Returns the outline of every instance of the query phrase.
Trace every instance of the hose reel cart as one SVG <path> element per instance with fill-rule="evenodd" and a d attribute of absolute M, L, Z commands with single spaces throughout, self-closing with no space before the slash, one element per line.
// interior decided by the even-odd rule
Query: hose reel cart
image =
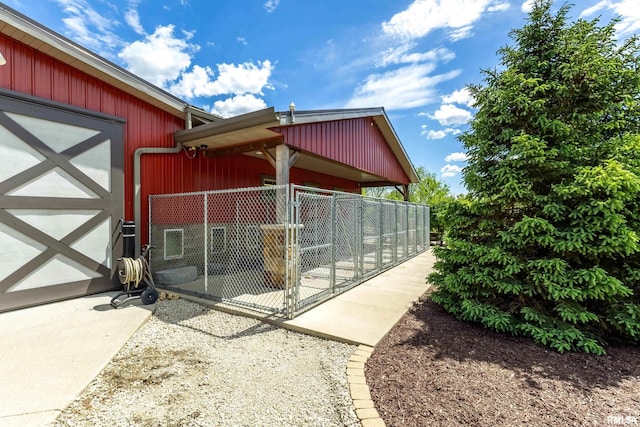
<path fill-rule="evenodd" d="M 147 258 L 151 246 L 147 244 L 143 246 L 141 255 L 133 259 L 134 247 L 133 242 L 135 238 L 135 224 L 130 221 L 122 221 L 122 232 L 124 247 L 124 256 L 117 259 L 118 263 L 118 275 L 120 282 L 123 286 L 123 291 L 114 296 L 111 300 L 111 306 L 115 308 L 133 298 L 140 298 L 143 304 L 147 305 L 155 303 L 158 298 L 158 292 L 155 286 Z M 122 299 L 120 298 L 126 294 L 126 298 Z"/>

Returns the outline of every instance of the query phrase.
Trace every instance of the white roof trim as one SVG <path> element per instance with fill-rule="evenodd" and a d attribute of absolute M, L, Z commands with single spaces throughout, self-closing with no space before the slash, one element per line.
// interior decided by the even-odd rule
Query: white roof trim
<path fill-rule="evenodd" d="M 108 76 L 133 89 L 133 96 L 146 95 L 165 105 L 167 111 L 174 110 L 174 114 L 182 117 L 187 103 L 111 62 L 23 15 L 0 2 L 0 21 L 29 36 L 51 47 L 56 51 L 67 55 L 89 66 L 101 74 Z M 47 55 L 56 57 L 50 50 L 46 50 Z M 0 29 L 2 33 L 8 33 L 3 25 Z M 40 47 L 35 47 L 39 50 L 44 50 Z"/>

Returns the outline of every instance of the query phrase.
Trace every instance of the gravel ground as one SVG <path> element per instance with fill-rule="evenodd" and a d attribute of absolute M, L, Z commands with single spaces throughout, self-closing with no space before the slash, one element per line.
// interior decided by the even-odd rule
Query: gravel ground
<path fill-rule="evenodd" d="M 353 410 L 346 377 L 347 360 L 356 347 L 280 329 L 253 319 L 212 310 L 185 300 L 159 300 L 154 316 L 140 328 L 102 372 L 57 420 L 56 426 L 318 426 L 360 426 Z"/>

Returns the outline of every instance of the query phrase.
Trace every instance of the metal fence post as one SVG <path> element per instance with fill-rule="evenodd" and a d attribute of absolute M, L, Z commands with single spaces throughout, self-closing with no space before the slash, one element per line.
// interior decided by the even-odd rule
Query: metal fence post
<path fill-rule="evenodd" d="M 336 295 L 336 242 L 336 195 L 334 192 L 331 197 L 331 250 L 330 254 L 331 258 L 330 285 L 332 290 L 332 294 Z"/>
<path fill-rule="evenodd" d="M 379 236 L 377 248 L 377 266 L 380 271 L 383 265 L 383 258 L 384 230 L 383 209 L 384 205 L 383 205 L 382 201 L 378 201 L 378 208 L 379 206 L 378 213 L 379 213 L 378 218 L 378 224 Z"/>
<path fill-rule="evenodd" d="M 408 205 L 406 205 L 402 208 L 404 208 L 405 224 L 405 230 L 404 251 L 404 255 L 403 259 L 407 257 L 409 253 L 409 212 Z"/>
<path fill-rule="evenodd" d="M 203 205 L 204 211 L 203 215 L 204 219 L 204 264 L 203 269 L 204 267 L 204 285 L 205 293 L 208 293 L 208 232 L 208 194 L 204 192 L 203 199 Z"/>
<path fill-rule="evenodd" d="M 426 206 L 425 209 L 426 209 L 425 216 L 425 249 L 429 249 L 431 245 L 430 224 L 430 206 Z"/>
<path fill-rule="evenodd" d="M 294 203 L 292 203 L 293 191 L 289 191 L 291 186 L 287 185 L 284 199 L 285 205 L 283 208 L 285 213 L 284 217 L 285 237 L 285 284 L 284 301 L 286 317 L 292 320 L 295 309 L 294 292 L 297 287 L 296 283 L 297 279 L 297 260 L 296 253 L 297 245 L 295 240 L 297 222 L 292 221 L 293 217 L 293 207 Z"/>
<path fill-rule="evenodd" d="M 398 259 L 399 236 L 398 225 L 398 207 L 397 203 L 394 202 L 394 208 L 393 212 L 394 216 L 394 243 L 393 258 L 392 258 L 394 263 L 396 263 Z"/>
<path fill-rule="evenodd" d="M 356 213 L 354 216 L 359 223 L 359 238 L 357 243 L 355 246 L 358 253 L 358 267 L 357 271 L 358 273 L 357 277 L 359 278 L 363 277 L 364 273 L 364 199 L 360 198 L 356 203 L 356 208 L 355 206 Z"/>

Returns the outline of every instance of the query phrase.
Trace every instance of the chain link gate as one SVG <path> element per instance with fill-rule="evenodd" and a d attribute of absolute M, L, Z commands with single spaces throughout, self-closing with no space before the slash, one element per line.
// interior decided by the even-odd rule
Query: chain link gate
<path fill-rule="evenodd" d="M 429 210 L 426 206 L 293 185 L 149 196 L 149 236 L 153 249 L 150 262 L 156 284 L 160 288 L 215 301 L 227 303 L 256 311 L 277 314 L 290 318 L 357 285 L 368 278 L 428 248 Z"/>

